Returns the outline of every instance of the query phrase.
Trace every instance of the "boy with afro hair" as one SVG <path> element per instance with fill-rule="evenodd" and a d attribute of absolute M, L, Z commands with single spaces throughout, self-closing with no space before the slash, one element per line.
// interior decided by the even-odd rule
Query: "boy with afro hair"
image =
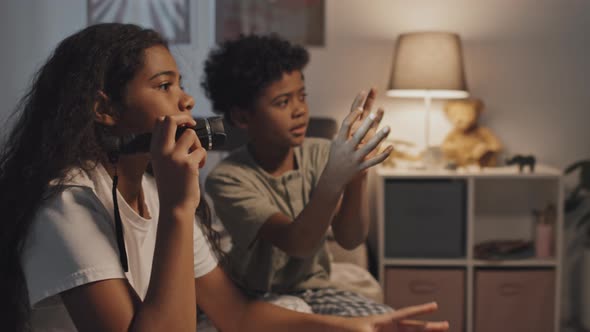
<path fill-rule="evenodd" d="M 378 154 L 378 147 L 390 131 L 388 127 L 376 131 L 384 111 L 370 112 L 376 92 L 360 93 L 353 104 L 353 109 L 343 122 L 334 141 L 316 138 L 305 138 L 309 117 L 303 71 L 309 60 L 309 53 L 303 48 L 273 35 L 263 36 L 252 35 L 225 42 L 211 52 L 205 64 L 205 73 L 202 85 L 216 112 L 223 114 L 230 123 L 246 131 L 248 140 L 212 170 L 206 181 L 206 188 L 214 203 L 216 212 L 231 236 L 233 244 L 228 256 L 228 271 L 236 283 L 250 295 L 257 297 L 295 296 L 306 303 L 306 309 L 316 313 L 343 316 L 364 316 L 384 313 L 393 310 L 353 292 L 338 289 L 330 281 L 330 260 L 325 245 L 325 238 L 330 225 L 337 242 L 346 249 L 353 249 L 366 241 L 369 226 L 367 192 L 367 169 L 383 161 L 391 151 L 391 146 Z"/>

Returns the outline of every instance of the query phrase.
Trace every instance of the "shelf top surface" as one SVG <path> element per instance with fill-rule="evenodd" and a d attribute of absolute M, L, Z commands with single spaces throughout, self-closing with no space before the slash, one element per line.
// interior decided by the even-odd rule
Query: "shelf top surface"
<path fill-rule="evenodd" d="M 446 178 L 450 177 L 463 178 L 482 178 L 493 177 L 514 178 L 512 177 L 523 178 L 550 177 L 560 178 L 563 172 L 556 168 L 544 165 L 537 165 L 533 173 L 529 172 L 528 168 L 521 173 L 517 166 L 490 167 L 481 169 L 476 167 L 467 169 L 450 170 L 446 169 L 421 169 L 395 168 L 380 166 L 376 168 L 376 174 L 383 177 L 417 177 L 432 178 L 441 177 Z"/>
<path fill-rule="evenodd" d="M 501 260 L 489 260 L 469 259 L 465 258 L 461 259 L 431 259 L 409 258 L 389 258 L 385 257 L 383 263 L 388 266 L 465 266 L 488 267 L 555 267 L 558 263 L 554 258 L 550 259 L 537 259 L 533 258 L 527 259 Z"/>

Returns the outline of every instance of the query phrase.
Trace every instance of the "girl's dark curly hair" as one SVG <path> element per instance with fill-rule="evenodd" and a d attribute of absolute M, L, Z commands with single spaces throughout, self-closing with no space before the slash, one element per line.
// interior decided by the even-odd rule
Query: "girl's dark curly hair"
<path fill-rule="evenodd" d="M 98 101 L 99 91 L 103 92 L 115 103 L 122 105 L 127 85 L 143 64 L 145 49 L 154 46 L 168 46 L 157 32 L 129 24 L 108 23 L 88 27 L 64 39 L 36 74 L 28 92 L 19 102 L 13 115 L 17 120 L 8 136 L 3 138 L 0 154 L 0 258 L 0 326 L 7 331 L 20 331 L 29 330 L 28 317 L 30 311 L 25 281 L 20 260 L 25 240 L 34 216 L 42 203 L 60 190 L 60 186 L 49 186 L 49 182 L 54 179 L 62 184 L 68 170 L 76 167 L 89 170 L 105 157 L 99 141 L 102 130 L 94 121 L 94 105 Z M 203 213 L 208 214 L 206 204 L 201 204 Z"/>
<path fill-rule="evenodd" d="M 280 80 L 283 74 L 298 70 L 302 71 L 309 61 L 309 53 L 301 46 L 292 44 L 276 35 L 259 36 L 255 35 L 242 36 L 236 39 L 224 42 L 217 48 L 211 51 L 205 63 L 204 76 L 201 85 L 206 95 L 212 102 L 213 110 L 218 113 L 222 113 L 228 118 L 227 113 L 234 108 L 246 110 L 251 110 L 256 100 L 264 89 L 274 82 Z"/>

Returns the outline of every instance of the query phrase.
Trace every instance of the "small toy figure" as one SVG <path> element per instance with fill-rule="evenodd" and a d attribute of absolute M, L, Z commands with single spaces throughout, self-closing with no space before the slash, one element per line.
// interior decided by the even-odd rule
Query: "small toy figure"
<path fill-rule="evenodd" d="M 519 173 L 523 171 L 524 167 L 529 166 L 529 170 L 532 174 L 534 171 L 536 162 L 536 158 L 532 155 L 516 155 L 506 160 L 506 165 L 511 165 L 516 164 L 519 168 Z"/>
<path fill-rule="evenodd" d="M 484 107 L 483 102 L 478 99 L 462 99 L 448 102 L 445 107 L 445 112 L 454 127 L 444 140 L 441 147 L 445 157 L 449 163 L 461 167 L 474 164 L 483 167 L 495 166 L 497 161 L 497 156 L 502 148 L 500 141 L 489 129 L 478 125 L 478 119 Z"/>

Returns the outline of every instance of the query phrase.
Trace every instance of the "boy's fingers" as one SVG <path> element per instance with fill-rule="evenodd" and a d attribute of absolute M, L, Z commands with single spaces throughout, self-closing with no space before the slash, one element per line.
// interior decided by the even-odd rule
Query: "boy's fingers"
<path fill-rule="evenodd" d="M 353 102 L 351 106 L 351 112 L 353 112 L 360 108 L 362 109 L 364 103 L 367 96 L 367 93 L 364 91 L 362 91 L 358 93 Z"/>
<path fill-rule="evenodd" d="M 390 130 L 389 126 L 386 126 L 375 134 L 369 141 L 358 150 L 358 152 L 361 156 L 365 157 L 366 156 L 372 151 L 386 138 L 390 131 Z"/>
<path fill-rule="evenodd" d="M 376 90 L 375 88 L 371 88 L 368 93 L 364 103 L 363 106 L 363 117 L 366 117 L 371 111 L 374 102 L 376 98 Z"/>
<path fill-rule="evenodd" d="M 402 328 L 401 330 L 405 332 L 420 331 L 420 332 L 427 331 L 446 331 L 450 328 L 448 322 L 444 321 L 436 322 L 432 322 L 417 320 L 403 320 L 398 322 L 398 325 Z"/>
<path fill-rule="evenodd" d="M 373 122 L 376 118 L 376 114 L 372 113 L 367 116 L 367 117 L 363 119 L 363 121 L 359 127 L 355 132 L 352 137 L 354 146 L 358 145 L 366 135 L 369 130 L 372 126 Z"/>
<path fill-rule="evenodd" d="M 428 322 L 424 328 L 424 331 L 447 331 L 449 328 L 449 323 L 445 321 L 441 322 Z"/>
<path fill-rule="evenodd" d="M 406 307 L 395 311 L 394 316 L 398 319 L 402 319 L 407 317 L 411 317 L 416 315 L 433 312 L 439 308 L 436 302 L 429 303 L 418 305 Z"/>
<path fill-rule="evenodd" d="M 374 122 L 373 123 L 372 128 L 377 128 L 382 120 L 384 115 L 384 109 L 379 107 L 376 113 L 376 118 Z"/>
<path fill-rule="evenodd" d="M 414 320 L 406 319 L 408 320 L 403 320 L 399 321 L 399 324 L 401 324 L 405 326 L 415 326 L 422 327 L 426 326 L 427 321 L 418 320 Z"/>
<path fill-rule="evenodd" d="M 360 109 L 356 109 L 347 115 L 343 122 L 341 127 L 337 135 L 336 139 L 343 141 L 343 142 L 347 140 L 350 134 L 350 131 L 353 124 L 361 114 L 361 110 Z"/>
<path fill-rule="evenodd" d="M 390 154 L 393 150 L 393 146 L 388 146 L 382 153 L 368 160 L 362 162 L 360 166 L 361 171 L 371 167 L 376 165 L 384 161 Z M 394 318 L 398 318 L 397 319 L 405 317 L 406 316 L 394 316 Z M 393 313 L 397 313 L 397 311 Z"/>

